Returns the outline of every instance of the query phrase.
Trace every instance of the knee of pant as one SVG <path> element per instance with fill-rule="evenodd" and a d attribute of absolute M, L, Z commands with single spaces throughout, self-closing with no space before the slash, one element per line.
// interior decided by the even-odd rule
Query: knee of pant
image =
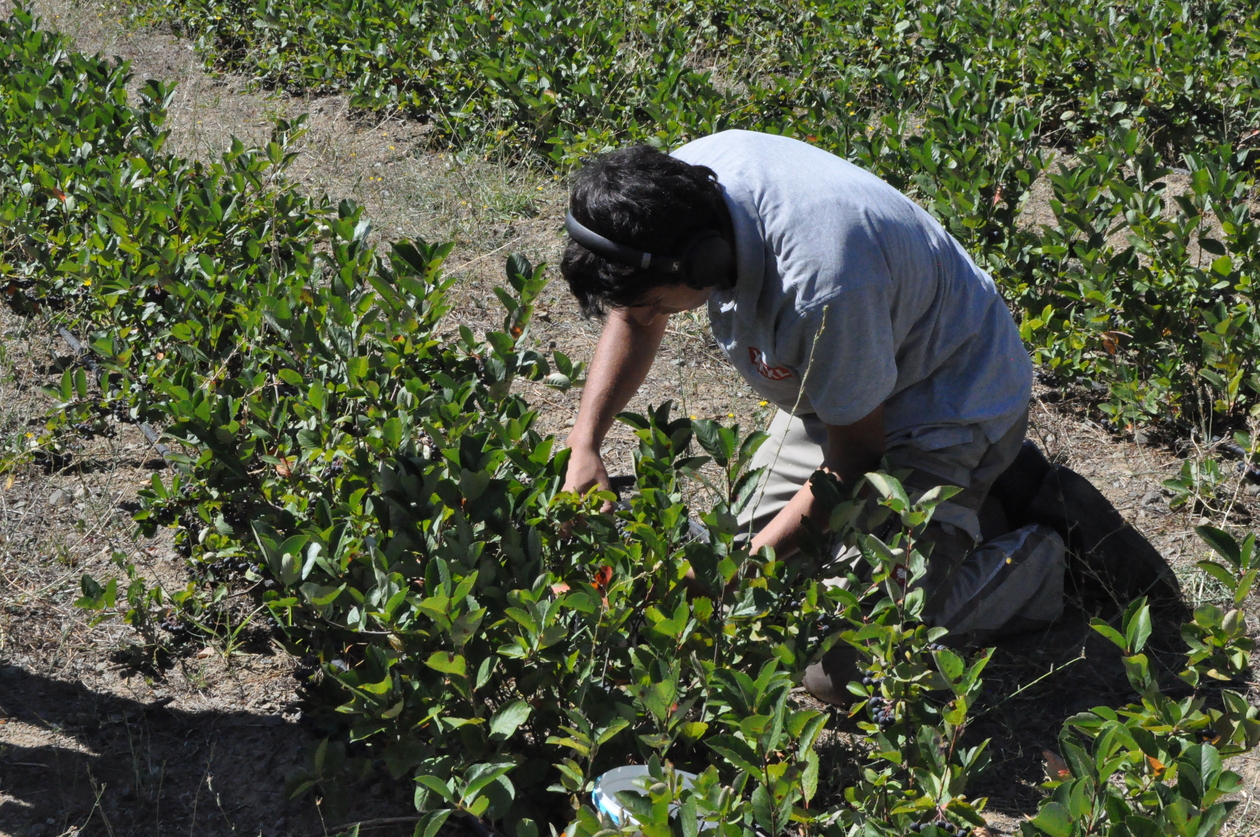
<path fill-rule="evenodd" d="M 927 557 L 933 565 L 955 566 L 963 560 L 976 545 L 976 541 L 967 531 L 949 524 L 934 521 L 927 526 L 921 536 L 921 541 L 926 541 L 932 545 Z"/>

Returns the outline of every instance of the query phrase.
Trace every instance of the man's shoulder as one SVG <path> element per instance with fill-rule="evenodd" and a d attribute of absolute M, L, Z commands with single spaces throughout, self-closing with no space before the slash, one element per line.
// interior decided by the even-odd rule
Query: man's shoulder
<path fill-rule="evenodd" d="M 811 146 L 798 140 L 785 136 L 741 129 L 731 129 L 713 133 L 690 141 L 671 152 L 673 156 L 682 158 L 692 154 L 711 152 L 715 150 L 735 150 L 744 149 L 755 150 L 762 148 L 787 147 L 797 145 Z"/>
<path fill-rule="evenodd" d="M 728 130 L 694 140 L 672 152 L 675 157 L 693 165 L 701 165 L 712 169 L 731 200 L 744 203 L 763 218 L 780 217 L 788 220 L 793 228 L 805 223 L 809 226 L 861 223 L 864 219 L 885 216 L 906 218 L 913 205 L 905 196 L 874 174 L 826 150 L 790 137 L 743 130 Z"/>
<path fill-rule="evenodd" d="M 777 134 L 762 134 L 758 131 L 731 130 L 700 137 L 672 151 L 672 156 L 692 165 L 707 165 L 721 176 L 740 175 L 755 179 L 759 174 L 779 178 L 788 173 L 802 173 L 806 171 L 831 170 L 835 173 L 852 169 L 853 173 L 861 173 L 862 169 L 825 150 L 805 142 Z"/>

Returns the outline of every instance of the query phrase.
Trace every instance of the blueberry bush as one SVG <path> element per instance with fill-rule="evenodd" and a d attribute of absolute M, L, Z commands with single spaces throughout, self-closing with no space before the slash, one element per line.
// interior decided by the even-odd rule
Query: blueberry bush
<path fill-rule="evenodd" d="M 831 528 L 862 555 L 841 585 L 823 584 L 806 564 L 750 551 L 736 539 L 735 516 L 756 491 L 749 464 L 763 434 L 672 415 L 670 403 L 623 419 L 637 435 L 636 490 L 614 514 L 597 511 L 613 495 L 560 492 L 567 453 L 534 427 L 536 414 L 512 386 L 520 378 L 566 387 L 582 378 L 579 364 L 529 348 L 530 314 L 545 273 L 516 255 L 506 260 L 501 329 L 440 339 L 450 281 L 440 270 L 450 246 L 408 240 L 377 248 L 358 206 L 301 196 L 284 178 L 300 122 L 280 122 L 264 148 L 235 147 L 209 166 L 164 152 L 165 85 L 148 81 L 130 102 L 127 65 L 82 55 L 20 8 L 0 27 L 0 273 L 10 305 L 40 323 L 81 337 L 86 350 L 50 391 L 46 428 L 8 453 L 25 459 L 73 455 L 66 440 L 109 415 L 158 427 L 172 467 L 153 477 L 135 517 L 142 532 L 172 526 L 194 577 L 185 590 L 152 588 L 121 555 L 119 579 L 82 578 L 81 606 L 104 618 L 118 613 L 154 643 L 164 625 L 230 633 L 216 618 L 225 587 L 246 591 L 290 652 L 304 659 L 306 705 L 328 735 L 292 788 L 333 798 L 370 767 L 414 786 L 419 835 L 434 837 L 451 816 L 477 818 L 510 835 L 672 834 L 960 835 L 983 823 L 984 802 L 967 791 L 986 763 L 986 745 L 967 733 L 989 652 L 967 654 L 939 645 L 942 631 L 919 623 L 926 559 L 917 538 L 949 488 L 911 502 L 895 478 L 872 474 L 868 483 L 892 523 L 883 539 L 850 530 L 859 502 L 819 474 L 814 488 L 833 505 Z M 1076 715 L 1062 732 L 1067 770 L 1052 778 L 1042 810 L 1023 827 L 1031 835 L 1214 835 L 1225 823 L 1239 779 L 1221 761 L 1260 742 L 1258 710 L 1228 688 L 1251 664 L 1242 608 L 1260 568 L 1253 539 L 1204 528 L 1200 534 L 1219 558 L 1201 566 L 1228 591 L 1230 606 L 1201 605 L 1182 631 L 1189 651 L 1178 692 L 1165 692 L 1142 652 L 1152 624 L 1144 601 L 1098 631 L 1118 644 L 1140 703 Z M 861 734 L 853 776 L 830 775 L 818 745 L 844 717 L 798 706 L 789 692 L 816 651 L 838 642 L 852 646 L 860 663 L 848 716 Z M 593 781 L 610 766 L 646 764 L 644 792 L 619 797 L 633 819 L 617 824 L 591 806 Z M 1204 156 L 1204 195 L 1242 175 L 1216 157 Z M 701 509 L 684 502 L 684 480 L 708 479 L 716 500 Z M 1098 193 L 1067 172 L 1058 176 L 1086 208 Z M 1154 176 L 1115 163 L 1115 183 Z M 806 553 L 816 561 L 832 553 L 820 531 Z M 887 153 L 933 156 L 927 146 L 901 144 Z M 940 213 L 958 196 L 937 195 Z"/>
<path fill-rule="evenodd" d="M 499 153 L 566 166 L 591 153 L 636 140 L 670 147 L 722 128 L 747 128 L 795 136 L 852 159 L 907 191 L 935 214 L 999 281 L 1023 322 L 1023 335 L 1044 370 L 1064 380 L 1085 380 L 1104 387 L 1103 411 L 1118 430 L 1153 423 L 1181 436 L 1213 419 L 1237 422 L 1260 402 L 1255 277 L 1260 270 L 1260 237 L 1254 217 L 1260 139 L 1260 12 L 1245 0 L 1090 0 L 1080 3 L 901 0 L 872 4 L 848 0 L 659 3 L 598 0 L 511 3 L 440 0 L 330 0 L 241 4 L 222 0 L 137 1 L 133 6 L 142 20 L 166 22 L 197 41 L 208 61 L 296 91 L 347 90 L 361 108 L 402 112 L 433 123 L 435 138 L 470 153 Z M 1053 218 L 1033 218 L 1030 198 L 1048 188 Z"/>

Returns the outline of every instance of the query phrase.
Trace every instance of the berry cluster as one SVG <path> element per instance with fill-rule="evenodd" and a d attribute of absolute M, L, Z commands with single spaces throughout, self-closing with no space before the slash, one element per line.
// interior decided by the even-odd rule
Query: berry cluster
<path fill-rule="evenodd" d="M 873 721 L 882 728 L 890 726 L 896 719 L 895 710 L 893 704 L 885 698 L 876 696 L 867 701 Z"/>
<path fill-rule="evenodd" d="M 169 526 L 175 523 L 177 516 L 175 509 L 169 504 L 165 504 L 155 509 L 151 517 L 158 525 L 165 526 Z"/>
<path fill-rule="evenodd" d="M 926 650 L 930 652 L 938 652 L 947 650 L 947 646 L 939 643 L 930 643 L 926 646 Z"/>
<path fill-rule="evenodd" d="M 84 421 L 73 425 L 73 429 L 81 435 L 90 437 L 95 436 L 102 436 L 110 439 L 116 435 L 113 426 L 100 419 L 91 421 Z"/>
<path fill-rule="evenodd" d="M 171 635 L 172 638 L 179 639 L 185 638 L 189 633 L 189 627 L 174 611 L 170 611 L 161 619 L 157 623 L 159 629 Z"/>
<path fill-rule="evenodd" d="M 312 654 L 308 654 L 299 659 L 292 672 L 293 678 L 303 685 L 311 683 L 315 681 L 322 671 L 318 657 Z"/>
<path fill-rule="evenodd" d="M 869 687 L 877 686 L 884 682 L 885 678 L 884 676 L 876 674 L 875 670 L 868 670 L 861 681 L 862 685 Z"/>
<path fill-rule="evenodd" d="M 942 817 L 929 822 L 917 822 L 911 825 L 911 831 L 915 833 L 922 833 L 929 825 L 935 827 L 939 833 L 950 835 L 950 837 L 970 837 L 971 833 L 970 829 L 948 821 Z"/>
<path fill-rule="evenodd" d="M 223 509 L 222 513 L 224 521 L 230 526 L 237 530 L 243 530 L 247 528 L 250 521 L 249 511 L 237 504 L 233 504 Z"/>
<path fill-rule="evenodd" d="M 248 571 L 252 570 L 256 573 L 260 572 L 261 566 L 240 557 L 221 558 L 213 562 L 201 565 L 206 576 L 219 581 L 226 581 L 245 576 Z"/>

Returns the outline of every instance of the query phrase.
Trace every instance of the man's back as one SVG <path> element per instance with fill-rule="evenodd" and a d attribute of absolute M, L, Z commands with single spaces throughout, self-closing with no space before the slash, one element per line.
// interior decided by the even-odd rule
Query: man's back
<path fill-rule="evenodd" d="M 827 152 L 784 137 L 731 130 L 698 140 L 673 152 L 678 159 L 715 170 L 735 227 L 738 280 L 734 290 L 714 293 L 709 305 L 715 338 L 737 368 L 767 399 L 796 414 L 815 414 L 827 424 L 850 424 L 883 402 L 888 436 L 978 423 L 992 440 L 998 438 L 1026 408 L 1031 386 L 1031 366 L 1014 323 L 993 283 L 929 214 L 877 177 Z"/>

